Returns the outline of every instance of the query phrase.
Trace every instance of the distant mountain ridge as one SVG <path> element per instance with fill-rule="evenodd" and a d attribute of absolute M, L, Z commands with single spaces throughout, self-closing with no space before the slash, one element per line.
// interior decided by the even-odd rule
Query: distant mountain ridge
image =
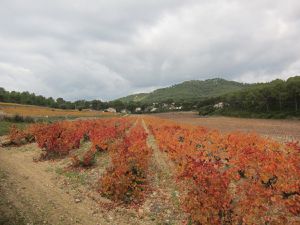
<path fill-rule="evenodd" d="M 117 99 L 125 103 L 127 103 L 131 101 L 145 103 L 158 102 L 162 102 L 167 101 L 171 99 L 176 102 L 181 101 L 188 101 L 207 98 L 215 97 L 232 92 L 238 91 L 250 86 L 252 84 L 247 84 L 241 83 L 234 81 L 229 81 L 224 79 L 218 78 L 203 80 L 193 80 L 187 81 L 164 88 L 157 89 L 149 93 L 143 93 L 135 94 L 124 97 Z"/>

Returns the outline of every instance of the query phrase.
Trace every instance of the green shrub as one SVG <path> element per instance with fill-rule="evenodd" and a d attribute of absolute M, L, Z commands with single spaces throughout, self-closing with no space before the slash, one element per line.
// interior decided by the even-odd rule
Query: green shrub
<path fill-rule="evenodd" d="M 199 115 L 205 116 L 208 115 L 213 114 L 211 113 L 215 112 L 215 108 L 211 105 L 207 105 L 209 106 L 204 106 L 199 109 Z"/>

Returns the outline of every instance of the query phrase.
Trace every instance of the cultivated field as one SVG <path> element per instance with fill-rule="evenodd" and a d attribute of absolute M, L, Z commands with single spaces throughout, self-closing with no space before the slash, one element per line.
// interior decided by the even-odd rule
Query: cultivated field
<path fill-rule="evenodd" d="M 91 110 L 84 111 L 72 110 L 55 109 L 46 107 L 34 106 L 30 105 L 26 105 L 11 103 L 1 103 L 0 101 L 0 115 L 2 114 L 15 115 L 17 114 L 21 116 L 43 117 L 91 117 L 106 116 L 110 116 L 114 114 L 112 113 L 95 111 Z"/>
<path fill-rule="evenodd" d="M 153 114 L 153 116 L 166 119 L 170 119 L 179 123 L 197 125 L 205 127 L 212 129 L 217 129 L 223 132 L 229 132 L 238 130 L 244 132 L 255 132 L 263 136 L 274 138 L 280 141 L 300 140 L 300 120 L 285 120 L 263 119 L 250 119 L 244 118 L 222 117 L 201 117 L 195 112 L 177 112 L 173 113 L 167 113 Z"/>
<path fill-rule="evenodd" d="M 296 142 L 282 143 L 254 134 L 239 132 L 222 133 L 217 130 L 146 116 L 135 117 L 66 121 L 61 121 L 49 124 L 33 124 L 22 130 L 13 127 L 8 137 L 1 137 L 0 158 L 0 224 L 10 225 L 37 224 L 82 224 L 86 225 L 105 224 L 227 224 L 290 224 L 295 225 L 300 223 L 300 201 L 299 190 L 300 180 L 299 155 L 300 147 Z"/>

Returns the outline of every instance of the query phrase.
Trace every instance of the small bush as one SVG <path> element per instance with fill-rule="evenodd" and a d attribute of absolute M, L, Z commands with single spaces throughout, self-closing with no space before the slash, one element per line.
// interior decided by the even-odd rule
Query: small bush
<path fill-rule="evenodd" d="M 47 156 L 60 155 L 58 156 L 66 155 L 73 149 L 79 148 L 80 144 L 80 140 L 81 140 L 83 135 L 75 124 L 70 122 L 65 121 L 63 122 L 59 122 L 48 125 L 42 125 L 38 126 L 34 129 L 34 133 L 38 146 L 45 151 Z"/>
<path fill-rule="evenodd" d="M 200 115 L 204 116 L 209 115 L 215 111 L 214 107 L 212 105 L 208 105 L 208 106 L 201 107 L 199 110 L 199 115 Z"/>
<path fill-rule="evenodd" d="M 100 191 L 102 195 L 114 201 L 120 201 L 125 204 L 135 203 L 138 204 L 143 198 L 146 187 L 147 182 L 146 181 L 146 175 L 143 169 L 139 168 L 134 165 L 128 165 L 123 167 L 112 167 L 108 169 L 106 173 L 100 180 L 101 187 Z"/>

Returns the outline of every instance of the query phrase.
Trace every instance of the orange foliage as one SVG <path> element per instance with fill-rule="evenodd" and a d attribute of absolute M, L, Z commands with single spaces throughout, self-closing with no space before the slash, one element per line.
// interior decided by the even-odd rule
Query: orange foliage
<path fill-rule="evenodd" d="M 270 139 L 263 138 L 254 133 L 246 133 L 234 132 L 227 134 L 222 134 L 216 130 L 210 130 L 200 127 L 185 125 L 179 126 L 173 122 L 149 117 L 144 119 L 155 137 L 161 151 L 166 152 L 175 165 L 178 184 L 181 189 L 181 204 L 184 211 L 188 213 L 193 224 L 298 224 L 300 212 L 300 167 L 299 144 L 295 142 L 282 144 Z M 24 131 L 20 131 L 13 127 L 10 134 L 11 140 L 17 144 L 24 139 L 34 137 L 39 147 L 46 151 L 46 155 L 53 154 L 66 155 L 73 149 L 79 148 L 82 139 L 89 139 L 92 143 L 92 147 L 81 157 L 74 155 L 72 161 L 74 166 L 91 166 L 94 161 L 96 152 L 108 150 L 112 160 L 112 165 L 100 180 L 100 193 L 117 202 L 138 204 L 144 199 L 147 188 L 147 180 L 148 166 L 152 151 L 146 145 L 147 136 L 140 121 L 126 134 L 127 129 L 132 126 L 134 119 L 127 118 L 115 119 L 110 119 L 66 121 L 49 124 L 34 124 Z"/>
<path fill-rule="evenodd" d="M 127 204 L 138 204 L 144 197 L 147 184 L 147 178 L 148 164 L 150 156 L 150 149 L 147 147 L 146 142 L 147 135 L 140 124 L 135 126 L 126 137 L 115 144 L 110 152 L 113 166 L 107 170 L 106 174 L 100 179 L 100 193 L 115 201 Z"/>
<path fill-rule="evenodd" d="M 204 128 L 191 126 L 180 126 L 168 121 L 151 118 L 146 118 L 147 123 L 158 142 L 160 149 L 166 151 L 177 167 L 176 173 L 183 193 L 182 202 L 183 209 L 190 214 L 191 221 L 196 224 L 294 224 L 295 216 L 299 216 L 300 174 L 300 161 L 298 145 L 294 144 L 284 145 L 272 140 L 261 137 L 255 134 L 248 134 L 236 132 L 225 135 L 221 134 L 217 131 L 211 131 Z"/>
<path fill-rule="evenodd" d="M 93 146 L 93 151 L 98 147 L 105 149 L 110 142 L 119 135 L 127 129 L 132 123 L 130 119 L 120 119 L 116 118 L 114 119 L 83 120 L 71 121 L 66 121 L 58 122 L 50 124 L 36 124 L 30 127 L 29 130 L 33 135 L 39 147 L 45 151 L 46 151 L 46 156 L 53 155 L 67 155 L 71 150 L 79 148 L 81 140 L 88 138 L 92 140 Z M 123 124 L 120 129 L 116 128 L 119 123 Z"/>

